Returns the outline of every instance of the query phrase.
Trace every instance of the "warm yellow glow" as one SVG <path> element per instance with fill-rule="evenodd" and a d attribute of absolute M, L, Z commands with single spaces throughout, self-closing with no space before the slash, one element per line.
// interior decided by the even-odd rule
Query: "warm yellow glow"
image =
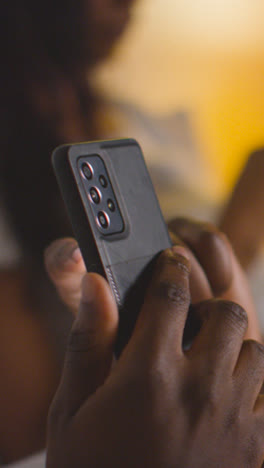
<path fill-rule="evenodd" d="M 195 44 L 195 47 L 209 48 L 211 47 L 230 48 L 240 49 L 246 47 L 254 46 L 260 49 L 264 50 L 264 30 L 263 26 L 264 10 L 264 3 L 260 0 L 159 0 L 146 0 L 138 4 L 139 14 L 144 15 L 145 19 L 150 18 L 154 27 L 157 27 L 154 22 L 159 22 L 159 27 L 163 30 L 163 34 L 167 35 L 174 43 L 179 38 L 186 43 Z"/>
<path fill-rule="evenodd" d="M 156 112 L 169 112 L 173 110 L 188 109 L 193 116 L 194 128 L 204 155 L 222 177 L 224 192 L 230 188 L 250 150 L 264 143 L 264 1 L 257 0 L 140 0 L 135 10 L 135 18 L 112 59 L 98 70 L 97 83 L 106 93 L 112 96 L 129 100 L 149 110 Z"/>

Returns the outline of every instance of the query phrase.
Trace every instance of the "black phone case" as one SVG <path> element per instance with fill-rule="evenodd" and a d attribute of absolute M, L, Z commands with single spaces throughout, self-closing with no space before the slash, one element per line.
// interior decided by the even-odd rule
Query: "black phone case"
<path fill-rule="evenodd" d="M 119 332 L 115 351 L 119 355 L 131 335 L 144 295 L 152 264 L 156 257 L 162 250 L 171 246 L 171 241 L 140 147 L 136 141 L 132 139 L 101 141 L 67 145 L 63 145 L 55 149 L 52 155 L 52 160 L 54 169 L 76 238 L 78 242 L 88 271 L 99 273 L 106 277 L 110 285 L 118 305 L 120 316 Z M 78 166 L 78 158 L 92 155 L 98 155 L 104 161 L 124 222 L 124 230 L 118 234 L 106 235 L 100 233 L 96 224 Z"/>

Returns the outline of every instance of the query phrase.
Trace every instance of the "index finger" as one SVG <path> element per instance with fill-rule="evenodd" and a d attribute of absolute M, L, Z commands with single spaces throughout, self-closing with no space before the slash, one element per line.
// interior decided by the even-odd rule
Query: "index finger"
<path fill-rule="evenodd" d="M 209 282 L 205 272 L 197 259 L 192 251 L 186 245 L 183 241 L 172 232 L 170 232 L 171 239 L 174 245 L 183 245 L 188 252 L 188 256 L 190 263 L 191 267 L 190 276 L 190 284 L 191 300 L 192 304 L 193 304 L 209 299 L 213 297 L 213 293 Z"/>
<path fill-rule="evenodd" d="M 230 251 L 227 240 L 225 235 L 218 230 L 215 226 L 209 223 L 203 223 L 188 219 L 182 218 L 176 218 L 169 222 L 169 228 L 172 232 L 180 237 L 183 241 L 194 253 L 201 266 L 206 274 L 214 295 L 219 296 L 230 287 L 233 279 Z"/>
<path fill-rule="evenodd" d="M 187 250 L 181 246 L 175 246 L 163 252 L 158 259 L 151 282 L 146 293 L 145 299 L 141 310 L 131 339 L 128 345 L 129 350 L 134 349 L 160 355 L 169 351 L 170 356 L 173 348 L 177 353 L 182 353 L 182 347 L 183 333 L 190 303 L 190 291 L 189 282 L 190 266 Z"/>

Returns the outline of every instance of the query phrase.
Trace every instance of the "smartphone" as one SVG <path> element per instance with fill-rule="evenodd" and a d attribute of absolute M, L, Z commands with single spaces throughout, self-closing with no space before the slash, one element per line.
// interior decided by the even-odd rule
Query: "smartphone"
<path fill-rule="evenodd" d="M 71 223 L 88 271 L 99 273 L 107 279 L 113 292 L 120 313 L 119 328 L 116 346 L 116 355 L 119 356 L 131 335 L 143 300 L 153 263 L 160 252 L 172 245 L 170 237 L 139 144 L 133 139 L 121 139 L 117 140 L 100 141 L 63 145 L 56 148 L 52 155 L 52 163 Z"/>

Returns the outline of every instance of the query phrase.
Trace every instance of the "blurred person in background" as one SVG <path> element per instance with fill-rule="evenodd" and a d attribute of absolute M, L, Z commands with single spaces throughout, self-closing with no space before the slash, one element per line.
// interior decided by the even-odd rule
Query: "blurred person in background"
<path fill-rule="evenodd" d="M 43 251 L 50 241 L 58 237 L 72 234 L 51 167 L 50 156 L 55 146 L 62 143 L 96 139 L 104 136 L 97 113 L 101 103 L 89 84 L 89 71 L 97 61 L 108 55 L 128 22 L 132 1 L 92 0 L 48 0 L 37 2 L 29 0 L 1 3 L 0 28 L 1 41 L 0 112 L 1 151 L 0 158 L 1 253 L 0 264 L 0 308 L 1 312 L 0 353 L 1 392 L 0 401 L 0 457 L 5 463 L 15 460 L 41 448 L 45 445 L 46 417 L 48 408 L 58 381 L 65 343 L 72 318 L 70 313 L 62 307 L 49 285 L 43 266 Z"/>

